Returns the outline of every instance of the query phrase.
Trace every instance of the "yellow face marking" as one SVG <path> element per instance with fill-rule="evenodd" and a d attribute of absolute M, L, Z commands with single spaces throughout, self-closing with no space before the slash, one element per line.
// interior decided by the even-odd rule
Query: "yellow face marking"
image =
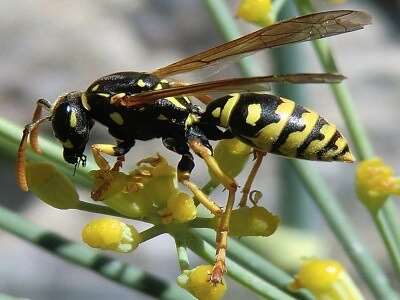
<path fill-rule="evenodd" d="M 124 123 L 124 121 L 120 113 L 116 112 L 114 112 L 109 114 L 110 118 L 118 125 L 123 125 Z"/>
<path fill-rule="evenodd" d="M 168 118 L 162 114 L 161 114 L 156 118 L 159 120 L 168 120 Z"/>
<path fill-rule="evenodd" d="M 309 158 L 312 159 L 316 159 L 318 151 L 319 151 L 325 147 L 335 133 L 336 131 L 336 126 L 328 123 L 328 124 L 323 125 L 321 129 L 320 128 L 320 133 L 324 135 L 324 138 L 321 140 L 314 140 L 308 145 L 304 151 L 304 155 Z"/>
<path fill-rule="evenodd" d="M 179 108 L 186 109 L 186 107 L 179 102 L 175 97 L 167 97 L 166 100 L 167 100 L 177 107 Z"/>
<path fill-rule="evenodd" d="M 246 118 L 246 123 L 252 126 L 255 126 L 257 121 L 259 120 L 261 116 L 262 108 L 260 104 L 250 104 L 248 107 L 248 114 Z"/>
<path fill-rule="evenodd" d="M 347 145 L 347 141 L 342 137 L 341 137 L 336 140 L 335 144 L 337 147 L 337 149 L 335 150 L 329 150 L 323 155 L 321 156 L 322 160 L 332 160 L 334 156 L 335 156 L 342 152 L 342 151 L 345 147 Z"/>
<path fill-rule="evenodd" d="M 96 85 L 92 88 L 93 93 L 94 91 L 95 93 L 96 89 L 97 91 L 100 85 L 98 84 Z"/>
<path fill-rule="evenodd" d="M 73 149 L 74 147 L 72 143 L 68 138 L 66 141 L 62 142 L 63 147 L 69 149 Z"/>
<path fill-rule="evenodd" d="M 222 108 L 218 107 L 214 109 L 211 114 L 212 114 L 213 117 L 218 118 L 220 117 L 221 113 L 221 109 Z"/>
<path fill-rule="evenodd" d="M 103 97 L 107 98 L 110 97 L 110 94 L 106 93 L 97 93 L 97 95 Z"/>
<path fill-rule="evenodd" d="M 73 110 L 70 115 L 69 122 L 69 124 L 71 128 L 75 128 L 77 124 L 77 117 L 75 112 Z"/>
<path fill-rule="evenodd" d="M 232 111 L 240 98 L 240 94 L 236 93 L 232 94 L 230 94 L 231 97 L 226 103 L 223 107 L 221 114 L 220 121 L 221 126 L 226 127 L 228 127 L 230 116 Z"/>
<path fill-rule="evenodd" d="M 297 153 L 297 150 L 308 136 L 311 132 L 315 125 L 319 117 L 319 115 L 313 111 L 309 111 L 302 114 L 301 119 L 305 125 L 305 127 L 302 131 L 298 131 L 290 133 L 284 144 L 279 147 L 279 151 L 287 156 L 291 157 L 295 157 Z"/>
<path fill-rule="evenodd" d="M 90 111 L 91 109 L 90 105 L 88 104 L 88 100 L 86 94 L 87 93 L 82 93 L 81 98 L 82 105 L 83 105 L 86 110 Z"/>
<path fill-rule="evenodd" d="M 162 85 L 163 84 L 158 83 L 154 89 L 155 90 L 161 90 L 163 88 Z"/>
<path fill-rule="evenodd" d="M 145 83 L 142 79 L 140 79 L 137 81 L 137 85 L 140 87 L 145 87 L 146 84 Z"/>
<path fill-rule="evenodd" d="M 276 141 L 280 135 L 288 120 L 292 114 L 296 104 L 292 101 L 281 98 L 283 102 L 276 109 L 275 113 L 278 114 L 280 119 L 279 122 L 270 124 L 266 126 L 260 130 L 255 138 L 249 138 L 259 150 L 261 150 L 269 152 L 273 145 Z"/>
<path fill-rule="evenodd" d="M 169 81 L 165 79 L 160 80 L 161 83 L 169 83 Z"/>

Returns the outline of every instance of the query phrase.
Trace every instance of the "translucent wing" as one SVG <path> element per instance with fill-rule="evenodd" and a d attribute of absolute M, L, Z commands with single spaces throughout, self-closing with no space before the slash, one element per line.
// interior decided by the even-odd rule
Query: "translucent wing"
<path fill-rule="evenodd" d="M 256 51 L 267 48 L 272 48 L 288 44 L 318 39 L 361 29 L 366 25 L 371 23 L 371 17 L 362 11 L 343 10 L 315 13 L 286 20 L 261 29 L 237 39 L 202 52 L 156 70 L 152 73 L 161 78 L 195 70 L 216 64 L 226 59 L 236 56 L 241 56 L 248 55 Z"/>
<path fill-rule="evenodd" d="M 139 106 L 151 103 L 158 99 L 177 96 L 195 96 L 215 92 L 237 92 L 260 91 L 265 91 L 265 84 L 275 82 L 286 82 L 294 84 L 315 83 L 340 83 L 345 77 L 339 74 L 319 73 L 301 73 L 299 74 L 277 75 L 255 77 L 243 78 L 234 78 L 193 84 L 171 83 L 172 87 L 154 91 L 144 92 L 134 95 L 125 97 L 121 102 L 122 105 L 130 107 Z"/>

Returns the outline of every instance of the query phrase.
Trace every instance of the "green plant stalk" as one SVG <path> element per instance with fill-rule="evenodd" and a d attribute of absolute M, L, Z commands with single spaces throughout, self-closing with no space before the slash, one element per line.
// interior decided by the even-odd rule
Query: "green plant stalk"
<path fill-rule="evenodd" d="M 281 10 L 285 5 L 287 1 L 288 0 L 273 0 L 272 2 L 272 6 L 271 10 L 269 14 L 272 20 L 276 21 L 279 15 Z"/>
<path fill-rule="evenodd" d="M 376 263 L 359 240 L 356 233 L 353 231 L 352 226 L 339 205 L 337 199 L 333 196 L 324 180 L 322 180 L 318 173 L 308 166 L 307 163 L 294 159 L 291 163 L 294 169 L 302 180 L 304 184 L 322 213 L 330 227 L 344 248 L 353 263 L 377 299 L 398 299 L 391 287 L 387 278 L 381 269 Z"/>
<path fill-rule="evenodd" d="M 374 153 L 373 148 L 359 118 L 357 111 L 354 105 L 350 94 L 344 83 L 339 84 L 334 84 L 330 85 L 342 115 L 344 119 L 354 144 L 357 156 L 361 160 L 365 160 L 373 157 Z M 400 227 L 397 221 L 399 217 L 396 213 L 396 209 L 389 198 L 386 205 L 382 209 L 383 217 L 375 221 L 382 238 L 387 246 L 387 251 L 394 254 L 391 258 L 400 256 Z M 338 69 L 336 65 L 333 53 L 326 40 L 314 40 L 313 45 L 321 64 L 326 72 L 338 73 Z M 307 14 L 315 12 L 310 0 L 296 0 L 297 6 L 301 14 Z M 388 224 L 378 224 L 386 219 Z M 395 265 L 399 262 L 393 262 Z"/>
<path fill-rule="evenodd" d="M 165 227 L 164 226 L 160 224 L 161 225 L 155 225 L 141 232 L 140 231 L 141 238 L 141 242 L 144 242 L 151 239 L 155 237 L 163 234 L 167 232 Z"/>
<path fill-rule="evenodd" d="M 53 232 L 43 229 L 12 212 L 4 208 L 0 207 L 0 228 L 21 238 L 69 262 L 92 271 L 103 277 L 135 290 L 142 292 L 158 299 L 172 300 L 181 299 L 194 299 L 187 293 L 179 288 L 137 268 L 105 255 L 101 254 L 82 245 L 66 239 Z"/>
<path fill-rule="evenodd" d="M 265 299 L 292 300 L 297 299 L 285 293 L 279 289 L 275 286 L 268 283 L 248 270 L 247 267 L 242 266 L 236 262 L 228 258 L 227 263 L 229 267 L 228 270 L 228 275 L 244 286 L 252 290 Z M 205 241 L 193 234 L 188 233 L 186 236 L 188 244 L 191 250 L 198 255 L 210 263 L 214 263 L 215 257 L 215 248 Z"/>
<path fill-rule="evenodd" d="M 391 260 L 393 263 L 392 265 L 398 276 L 400 279 L 400 252 L 396 251 L 393 250 L 396 249 L 396 245 L 391 244 L 394 243 L 394 239 L 392 239 L 388 238 L 387 232 L 389 231 L 388 226 L 389 226 L 386 219 L 383 215 L 381 210 L 376 211 L 378 212 L 370 212 L 371 214 L 371 218 L 373 219 L 378 230 L 381 235 L 386 247 L 387 248 L 391 258 Z"/>
<path fill-rule="evenodd" d="M 332 229 L 335 233 L 355 265 L 357 266 L 359 271 L 375 295 L 384 295 L 388 298 L 377 297 L 380 299 L 395 299 L 394 293 L 389 284 L 385 275 L 373 259 L 366 251 L 363 245 L 357 240 L 356 235 L 352 230 L 350 226 L 343 226 L 348 223 L 347 219 L 339 206 L 336 205 L 337 201 L 326 187 L 320 194 L 318 191 L 318 185 L 325 186 L 325 182 L 321 180 L 319 175 L 311 169 L 303 167 L 299 161 L 291 161 L 300 177 L 311 194 L 316 197 L 322 196 L 319 198 L 314 198 L 315 202 L 317 203 Z M 238 36 L 239 32 L 227 10 L 226 6 L 222 5 L 217 7 L 208 5 L 208 9 L 213 16 L 219 29 L 224 35 L 225 39 L 228 40 L 233 36 Z M 331 212 L 325 208 L 330 206 L 334 206 L 335 210 Z M 313 182 L 313 178 L 309 176 L 308 171 L 312 173 L 317 183 Z M 359 126 L 355 126 L 356 129 L 362 128 Z M 366 148 L 368 152 L 368 144 L 366 144 Z M 359 251 L 361 254 L 360 258 L 358 255 Z M 225 34 L 228 30 L 230 34 Z M 206 1 L 207 4 L 211 1 Z"/>
<path fill-rule="evenodd" d="M 187 249 L 186 237 L 183 235 L 176 234 L 178 235 L 175 235 L 175 241 L 177 253 L 178 261 L 179 266 L 182 273 L 186 270 L 190 270 L 190 265 L 188 256 Z"/>

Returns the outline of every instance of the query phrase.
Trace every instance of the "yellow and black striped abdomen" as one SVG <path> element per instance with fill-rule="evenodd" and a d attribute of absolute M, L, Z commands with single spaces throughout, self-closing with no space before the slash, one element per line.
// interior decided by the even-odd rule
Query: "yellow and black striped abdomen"
<path fill-rule="evenodd" d="M 219 125 L 229 128 L 233 134 L 248 144 L 260 150 L 289 157 L 311 160 L 334 161 L 353 161 L 353 157 L 350 151 L 346 140 L 337 130 L 335 125 L 329 123 L 315 112 L 295 103 L 290 100 L 267 94 L 248 93 L 244 94 L 231 94 L 219 103 L 219 107 L 213 107 L 214 117 L 219 113 Z"/>

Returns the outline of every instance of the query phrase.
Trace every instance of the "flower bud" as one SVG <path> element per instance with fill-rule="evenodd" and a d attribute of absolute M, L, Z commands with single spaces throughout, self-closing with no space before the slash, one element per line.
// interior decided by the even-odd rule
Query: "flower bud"
<path fill-rule="evenodd" d="M 178 285 L 190 292 L 195 297 L 200 300 L 217 300 L 221 299 L 224 295 L 227 287 L 225 283 L 214 284 L 210 282 L 210 277 L 213 266 L 209 265 L 201 265 L 191 270 L 185 270 L 183 274 L 178 277 L 177 280 Z"/>
<path fill-rule="evenodd" d="M 108 217 L 93 220 L 85 226 L 82 232 L 82 238 L 85 243 L 94 248 L 97 248 L 105 250 L 110 250 L 123 253 L 130 252 L 137 248 L 141 240 L 141 237 L 137 230 L 132 226 L 124 223 L 116 219 Z"/>
<path fill-rule="evenodd" d="M 26 168 L 28 185 L 33 193 L 40 199 L 49 205 L 59 209 L 73 209 L 79 207 L 79 197 L 73 184 L 70 179 L 57 170 L 53 165 L 43 162 L 38 163 L 29 163 Z"/>
<path fill-rule="evenodd" d="M 274 22 L 271 18 L 270 13 L 272 6 L 271 0 L 242 0 L 239 5 L 236 15 L 246 21 L 263 27 L 270 25 Z"/>
<path fill-rule="evenodd" d="M 357 167 L 356 174 L 356 188 L 358 197 L 370 211 L 375 213 L 381 208 L 388 196 L 393 194 L 400 195 L 400 179 L 394 177 L 394 170 L 389 166 L 384 164 L 383 160 L 379 158 L 374 158 L 360 162 Z"/>
<path fill-rule="evenodd" d="M 232 178 L 236 177 L 241 171 L 244 167 L 247 162 L 250 155 L 252 151 L 252 148 L 246 144 L 235 138 L 220 141 L 217 145 L 214 150 L 214 157 L 218 163 L 220 167 L 224 173 Z M 210 175 L 213 182 L 219 183 L 218 179 L 210 169 L 209 171 Z"/>
<path fill-rule="evenodd" d="M 350 299 L 355 300 L 362 300 L 363 298 L 360 292 L 348 274 L 339 262 L 332 260 L 311 259 L 304 263 L 295 277 L 295 281 L 290 286 L 291 289 L 296 290 L 301 288 L 305 288 L 311 291 L 317 300 L 346 300 Z"/>
<path fill-rule="evenodd" d="M 274 215 L 263 207 L 243 207 L 232 211 L 230 225 L 229 235 L 238 237 L 245 236 L 269 236 L 273 234 L 277 228 L 279 223 L 279 217 Z M 213 219 L 216 220 L 216 229 L 220 220 L 220 217 Z"/>
<path fill-rule="evenodd" d="M 179 223 L 184 223 L 192 220 L 196 218 L 197 214 L 197 210 L 192 197 L 185 193 L 179 193 L 172 196 L 168 199 L 167 205 L 167 209 L 171 212 L 173 220 Z"/>

